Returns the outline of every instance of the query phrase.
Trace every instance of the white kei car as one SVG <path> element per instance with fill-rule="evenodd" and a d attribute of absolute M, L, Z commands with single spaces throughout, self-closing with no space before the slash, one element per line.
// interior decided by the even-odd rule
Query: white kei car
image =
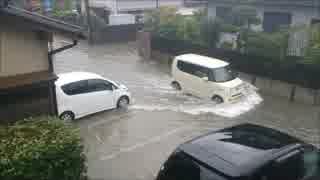
<path fill-rule="evenodd" d="M 58 75 L 58 79 L 55 83 L 56 87 L 56 92 L 58 111 L 59 117 L 63 120 L 72 120 L 91 114 L 101 111 L 116 108 L 125 108 L 129 105 L 130 101 L 130 93 L 127 87 L 105 78 L 99 75 L 93 73 L 83 72 L 71 72 L 69 73 L 65 73 Z"/>
<path fill-rule="evenodd" d="M 229 63 L 221 60 L 204 56 L 193 54 L 183 54 L 185 55 L 176 56 L 172 64 L 172 75 L 173 79 L 172 86 L 177 89 L 194 95 L 199 97 L 212 99 L 214 101 L 218 103 L 229 102 L 233 102 L 242 97 L 251 89 L 252 89 L 250 85 L 246 83 L 237 77 L 237 73 L 233 72 L 231 68 Z"/>

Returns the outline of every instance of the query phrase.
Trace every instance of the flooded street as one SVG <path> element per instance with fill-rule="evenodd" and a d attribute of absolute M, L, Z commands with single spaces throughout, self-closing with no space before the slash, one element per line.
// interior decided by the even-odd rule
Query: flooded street
<path fill-rule="evenodd" d="M 274 128 L 283 131 L 319 146 L 320 142 L 320 129 L 319 107 L 300 104 L 290 103 L 283 99 L 266 95 L 261 95 L 254 93 L 234 104 L 225 104 L 217 105 L 211 102 L 184 94 L 171 88 L 170 84 L 171 80 L 168 66 L 149 60 L 141 60 L 137 54 L 134 42 L 127 44 L 113 44 L 89 47 L 86 43 L 80 43 L 77 47 L 59 54 L 54 60 L 56 73 L 75 71 L 87 71 L 97 73 L 126 85 L 132 93 L 133 99 L 132 104 L 127 111 L 114 110 L 103 112 L 77 120 L 76 124 L 81 130 L 81 134 L 84 139 L 87 151 L 89 177 L 94 180 L 153 180 L 162 163 L 178 144 L 210 131 L 240 123 L 249 122 Z"/>

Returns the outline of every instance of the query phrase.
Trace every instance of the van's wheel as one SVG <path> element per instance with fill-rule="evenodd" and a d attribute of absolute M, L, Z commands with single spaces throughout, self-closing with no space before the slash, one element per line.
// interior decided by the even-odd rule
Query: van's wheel
<path fill-rule="evenodd" d="M 174 80 L 171 84 L 172 87 L 177 90 L 181 90 L 181 87 L 179 83 L 175 81 Z"/>
<path fill-rule="evenodd" d="M 129 103 L 129 98 L 127 96 L 124 96 L 120 97 L 120 98 L 117 103 L 117 108 L 120 109 L 126 109 L 128 107 Z"/>
<path fill-rule="evenodd" d="M 217 95 L 216 95 L 212 97 L 212 101 L 217 102 L 215 103 L 220 104 L 224 102 L 222 97 L 221 97 Z"/>
<path fill-rule="evenodd" d="M 64 121 L 71 121 L 75 119 L 75 117 L 74 113 L 70 111 L 65 111 L 67 112 L 63 112 L 60 116 L 59 118 Z"/>

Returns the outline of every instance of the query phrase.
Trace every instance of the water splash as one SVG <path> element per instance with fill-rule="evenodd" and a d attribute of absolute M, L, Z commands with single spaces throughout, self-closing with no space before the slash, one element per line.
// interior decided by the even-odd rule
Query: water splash
<path fill-rule="evenodd" d="M 185 98 L 191 98 L 194 103 L 191 101 L 186 101 L 190 103 L 173 104 L 175 103 L 169 104 L 134 104 L 129 108 L 137 110 L 154 111 L 163 111 L 168 110 L 178 112 L 189 113 L 187 114 L 197 115 L 207 113 L 212 113 L 221 116 L 232 118 L 238 116 L 255 108 L 259 104 L 263 101 L 262 97 L 256 92 L 251 92 L 245 97 L 239 100 L 238 102 L 230 104 L 231 103 L 218 104 L 214 104 L 214 103 L 203 100 L 203 103 L 199 103 L 200 99 L 198 101 L 194 101 L 194 98 L 192 97 L 185 96 Z"/>

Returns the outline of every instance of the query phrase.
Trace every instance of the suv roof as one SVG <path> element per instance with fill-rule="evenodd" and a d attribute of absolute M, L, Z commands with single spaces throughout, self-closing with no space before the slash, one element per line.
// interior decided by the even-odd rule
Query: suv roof
<path fill-rule="evenodd" d="M 63 73 L 58 75 L 58 79 L 55 83 L 57 84 L 55 85 L 61 86 L 70 83 L 83 80 L 92 79 L 104 79 L 103 77 L 97 74 L 92 73 L 88 72 L 70 72 L 66 73 Z"/>
<path fill-rule="evenodd" d="M 185 54 L 177 56 L 176 55 L 176 59 L 186 62 L 187 62 L 210 68 L 220 68 L 228 65 L 229 63 L 226 62 L 218 59 L 205 56 L 203 56 L 195 54 Z"/>
<path fill-rule="evenodd" d="M 199 137 L 181 145 L 178 149 L 191 156 L 195 159 L 202 162 L 228 176 L 235 177 L 245 176 L 251 174 L 256 169 L 262 166 L 268 162 L 277 158 L 301 146 L 303 142 L 286 134 L 273 129 L 251 124 L 243 124 L 210 133 L 209 134 Z"/>

